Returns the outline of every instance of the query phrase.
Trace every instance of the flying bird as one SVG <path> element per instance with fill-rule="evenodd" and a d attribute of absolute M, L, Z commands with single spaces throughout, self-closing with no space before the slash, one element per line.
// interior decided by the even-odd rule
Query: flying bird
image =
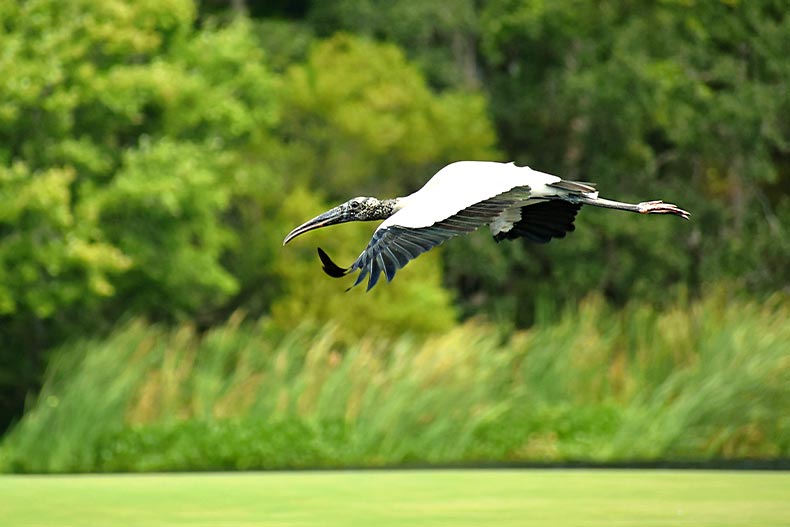
<path fill-rule="evenodd" d="M 382 200 L 371 197 L 354 198 L 298 226 L 285 237 L 283 245 L 300 235 L 314 229 L 351 221 L 384 220 L 375 231 L 367 247 L 348 268 L 339 267 L 320 247 L 317 252 L 327 275 L 338 278 L 360 269 L 353 287 L 361 283 L 368 277 L 367 290 L 375 286 L 383 272 L 389 282 L 412 259 L 453 237 L 471 232 L 487 224 L 496 241 L 524 238 L 535 243 L 547 243 L 553 238 L 561 238 L 574 229 L 574 219 L 582 204 L 646 214 L 672 214 L 688 220 L 689 213 L 675 205 L 658 200 L 632 204 L 600 198 L 593 183 L 563 180 L 559 177 L 510 163 L 479 161 L 459 161 L 446 166 L 438 172 L 419 190 L 409 196 Z"/>

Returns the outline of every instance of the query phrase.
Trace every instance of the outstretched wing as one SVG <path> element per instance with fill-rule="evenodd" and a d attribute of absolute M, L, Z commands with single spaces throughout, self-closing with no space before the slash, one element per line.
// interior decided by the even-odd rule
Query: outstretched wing
<path fill-rule="evenodd" d="M 393 225 L 378 227 L 367 247 L 350 267 L 345 269 L 337 266 L 320 247 L 318 251 L 325 272 L 334 277 L 339 277 L 360 269 L 360 273 L 352 287 L 362 283 L 368 277 L 367 291 L 377 283 L 383 271 L 388 281 L 392 280 L 398 270 L 402 268 L 412 259 L 455 236 L 468 233 L 491 222 L 505 210 L 529 197 L 529 187 L 520 187 L 472 205 L 443 220 L 439 221 L 428 227 L 414 228 Z"/>

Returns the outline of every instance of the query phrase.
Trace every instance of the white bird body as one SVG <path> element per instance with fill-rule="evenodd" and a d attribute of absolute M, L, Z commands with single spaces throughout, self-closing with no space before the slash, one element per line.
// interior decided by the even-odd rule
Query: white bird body
<path fill-rule="evenodd" d="M 533 170 L 526 166 L 520 167 L 512 163 L 505 163 L 485 161 L 459 161 L 446 166 L 438 172 L 419 190 L 398 200 L 395 213 L 380 225 L 379 229 L 394 226 L 413 228 L 428 227 L 461 211 L 474 204 L 520 187 L 528 187 L 530 196 L 536 198 L 549 195 L 558 195 L 558 189 L 546 186 L 561 181 L 560 177 Z"/>
<path fill-rule="evenodd" d="M 355 198 L 299 226 L 286 236 L 284 244 L 300 234 L 316 228 L 349 221 L 384 220 L 375 231 L 368 246 L 350 267 L 342 268 L 336 265 L 323 250 L 318 249 L 325 273 L 336 278 L 357 270 L 361 271 L 354 285 L 360 284 L 368 275 L 368 290 L 376 284 L 382 272 L 390 282 L 398 270 L 420 254 L 457 235 L 469 233 L 484 225 L 488 225 L 496 241 L 524 238 L 537 243 L 546 243 L 554 238 L 561 238 L 574 229 L 573 220 L 583 204 L 647 214 L 673 214 L 688 220 L 689 213 L 672 204 L 656 200 L 632 204 L 600 198 L 593 184 L 564 180 L 559 177 L 510 163 L 479 161 L 459 161 L 442 168 L 419 190 L 405 197 L 386 200 L 364 197 Z"/>

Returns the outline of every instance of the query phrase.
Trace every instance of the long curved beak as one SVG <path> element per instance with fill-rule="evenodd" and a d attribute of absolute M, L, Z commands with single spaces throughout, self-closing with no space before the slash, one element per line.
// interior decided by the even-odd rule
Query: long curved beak
<path fill-rule="evenodd" d="M 283 246 L 296 237 L 311 230 L 312 230 L 348 221 L 344 214 L 342 206 L 338 206 L 308 221 L 292 230 L 284 239 Z"/>

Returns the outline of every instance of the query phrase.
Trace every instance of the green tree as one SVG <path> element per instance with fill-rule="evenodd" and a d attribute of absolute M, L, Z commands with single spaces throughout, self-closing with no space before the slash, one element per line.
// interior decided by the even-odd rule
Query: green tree
<path fill-rule="evenodd" d="M 377 2 L 373 0 L 337 0 L 329 1 L 311 2 L 305 18 L 318 34 L 327 37 L 338 31 L 346 31 L 394 43 L 401 47 L 424 73 L 430 83 L 440 88 L 453 87 L 478 88 L 481 80 L 477 49 L 478 31 L 477 1 L 471 0 L 458 0 L 451 2 L 432 0 L 395 0 L 387 2 Z"/>
<path fill-rule="evenodd" d="M 788 95 L 788 17 L 781 1 L 763 0 L 752 2 L 715 1 L 613 2 L 502 0 L 462 2 L 449 9 L 446 2 L 397 0 L 383 7 L 366 0 L 310 3 L 303 20 L 322 36 L 344 29 L 398 44 L 436 86 L 463 85 L 469 63 L 489 96 L 490 108 L 502 146 L 509 159 L 570 178 L 596 181 L 608 195 L 630 199 L 660 197 L 676 201 L 693 211 L 692 224 L 632 218 L 627 223 L 608 211 L 585 210 L 578 220 L 579 231 L 570 240 L 541 247 L 517 244 L 494 246 L 480 233 L 447 246 L 445 280 L 459 291 L 466 313 L 485 311 L 522 324 L 532 321 L 540 297 L 571 301 L 596 288 L 618 303 L 639 295 L 656 301 L 686 290 L 697 291 L 713 282 L 730 281 L 735 289 L 759 294 L 786 287 L 790 280 L 785 263 L 790 253 L 788 187 Z M 473 60 L 457 60 L 460 41 Z M 474 158 L 472 152 L 460 152 L 459 158 Z"/>
<path fill-rule="evenodd" d="M 238 289 L 238 282 L 221 263 L 222 254 L 232 246 L 235 238 L 222 221 L 234 194 L 243 191 L 239 181 L 245 146 L 259 141 L 276 119 L 273 81 L 248 25 L 241 21 L 222 28 L 194 29 L 195 11 L 191 0 L 148 3 L 37 0 L 5 3 L 0 7 L 0 74 L 9 81 L 0 84 L 0 312 L 0 360 L 5 377 L 0 380 L 5 406 L 15 403 L 35 379 L 42 349 L 81 328 L 99 329 L 128 309 L 167 318 L 213 310 Z"/>
<path fill-rule="evenodd" d="M 480 290 L 491 302 L 506 301 L 523 323 L 531 319 L 537 297 L 575 299 L 592 289 L 602 289 L 610 299 L 621 302 L 636 296 L 658 301 L 686 288 L 695 291 L 715 281 L 728 280 L 741 290 L 769 292 L 790 283 L 786 264 L 790 246 L 784 224 L 790 214 L 787 189 L 790 130 L 783 116 L 790 114 L 790 69 L 782 51 L 790 46 L 790 16 L 774 2 L 534 2 L 518 0 L 497 0 L 486 4 L 481 13 L 481 41 L 491 107 L 504 149 L 517 161 L 570 178 L 597 182 L 604 194 L 628 199 L 661 198 L 679 203 L 693 212 L 691 224 L 635 217 L 623 222 L 617 214 L 595 210 L 582 210 L 572 239 L 542 247 L 508 247 L 504 253 L 483 249 L 474 260 L 457 258 L 473 241 L 461 242 L 448 257 L 449 279 L 462 286 L 462 297 L 469 298 Z"/>
<path fill-rule="evenodd" d="M 353 282 L 332 280 L 321 272 L 314 248 L 321 245 L 341 262 L 352 261 L 367 244 L 374 226 L 349 224 L 308 234 L 281 250 L 280 243 L 290 229 L 337 203 L 361 194 L 385 197 L 404 195 L 418 188 L 437 167 L 467 154 L 482 158 L 496 157 L 493 132 L 487 115 L 485 101 L 481 94 L 456 91 L 436 92 L 430 89 L 420 71 L 394 46 L 343 34 L 315 43 L 304 62 L 293 65 L 285 71 L 280 86 L 281 117 L 276 132 L 282 143 L 267 149 L 267 161 L 277 173 L 288 174 L 278 190 L 260 189 L 246 211 L 249 218 L 263 210 L 269 220 L 264 228 L 250 228 L 242 244 L 256 249 L 237 255 L 240 267 L 251 271 L 250 280 L 258 289 L 276 287 L 272 300 L 272 315 L 281 327 L 290 327 L 297 320 L 335 321 L 347 337 L 371 333 L 394 336 L 409 331 L 420 335 L 449 329 L 456 315 L 451 296 L 441 285 L 441 264 L 438 254 L 427 255 L 398 274 L 397 288 L 380 287 L 365 295 L 362 287 L 343 295 L 342 291 Z M 253 303 L 262 301 L 260 295 L 249 297 Z"/>
<path fill-rule="evenodd" d="M 466 157 L 489 159 L 499 156 L 494 147 L 495 136 L 486 112 L 486 102 L 480 93 L 461 91 L 433 92 L 418 69 L 409 63 L 398 47 L 341 34 L 315 45 L 304 64 L 296 64 L 286 72 L 282 94 L 283 117 L 279 134 L 300 153 L 291 157 L 300 163 L 290 172 L 308 175 L 305 183 L 328 192 L 335 199 L 346 199 L 360 193 L 396 194 L 417 190 L 434 170 L 451 161 Z"/>

